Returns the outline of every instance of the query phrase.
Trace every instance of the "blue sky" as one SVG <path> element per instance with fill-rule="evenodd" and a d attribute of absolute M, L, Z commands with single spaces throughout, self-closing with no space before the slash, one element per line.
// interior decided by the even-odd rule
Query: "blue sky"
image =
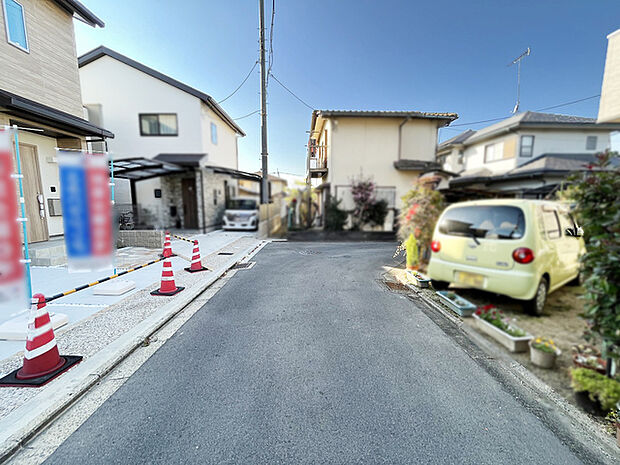
<path fill-rule="evenodd" d="M 606 35 L 620 27 L 620 0 L 547 0 L 543 1 L 477 0 L 407 1 L 377 0 L 276 0 L 275 14 L 273 74 L 313 108 L 446 111 L 459 113 L 458 124 L 510 115 L 516 95 L 516 69 L 506 65 L 528 47 L 533 50 L 522 67 L 521 110 L 533 110 L 600 94 L 607 42 Z M 76 35 L 78 55 L 102 44 L 199 89 L 219 100 L 228 95 L 244 78 L 258 57 L 258 0 L 203 1 L 135 0 L 120 2 L 105 0 L 83 0 L 84 4 L 107 23 L 105 29 L 93 29 L 76 21 Z M 305 146 L 312 112 L 272 80 L 269 87 L 269 136 L 270 170 L 301 174 L 305 171 Z M 240 169 L 251 171 L 260 168 L 260 114 L 237 121 L 248 135 L 239 141 Z M 249 114 L 260 107 L 258 66 L 243 88 L 222 105 L 233 118 Z M 592 99 L 581 103 L 556 109 L 550 112 L 596 117 L 599 99 Z M 456 128 L 440 130 L 441 140 L 457 134 Z M 266 0 L 268 20 L 272 1 Z M 479 124 L 457 129 L 484 127 Z"/>

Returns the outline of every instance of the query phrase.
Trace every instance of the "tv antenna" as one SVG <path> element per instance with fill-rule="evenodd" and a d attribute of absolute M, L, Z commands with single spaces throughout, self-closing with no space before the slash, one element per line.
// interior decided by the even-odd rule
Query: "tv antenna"
<path fill-rule="evenodd" d="M 508 66 L 517 65 L 517 96 L 516 103 L 512 111 L 513 114 L 517 113 L 519 109 L 520 103 L 520 86 L 521 64 L 522 60 L 526 57 L 530 55 L 531 50 L 529 46 L 526 51 L 525 51 L 519 56 L 512 61 Z"/>

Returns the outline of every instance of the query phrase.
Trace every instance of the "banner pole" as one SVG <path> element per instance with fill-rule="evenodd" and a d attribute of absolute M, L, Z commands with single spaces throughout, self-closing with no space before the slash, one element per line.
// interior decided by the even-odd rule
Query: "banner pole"
<path fill-rule="evenodd" d="M 25 203 L 23 186 L 21 165 L 19 143 L 18 129 L 17 125 L 13 125 L 17 171 L 18 176 L 19 192 L 20 196 L 19 201 L 21 208 L 21 217 L 17 221 L 21 221 L 24 241 L 24 259 L 28 302 L 27 300 L 29 306 L 32 298 L 32 287 L 28 239 L 26 222 L 27 220 L 25 212 Z"/>
<path fill-rule="evenodd" d="M 114 168 L 114 163 L 113 156 L 108 150 L 107 143 L 107 139 L 105 142 L 105 151 L 106 155 L 110 158 L 110 176 L 111 196 L 112 214 L 114 219 L 115 195 L 115 191 Z M 117 274 L 116 262 L 116 258 L 114 255 L 113 260 L 114 265 L 113 272 L 115 274 Z M 115 243 L 113 249 L 116 250 L 116 245 Z M 112 226 L 115 228 L 115 225 Z"/>

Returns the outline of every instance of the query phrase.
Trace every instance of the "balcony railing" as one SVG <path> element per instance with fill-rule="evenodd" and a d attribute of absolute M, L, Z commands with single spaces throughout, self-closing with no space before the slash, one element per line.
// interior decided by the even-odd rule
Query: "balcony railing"
<path fill-rule="evenodd" d="M 313 151 L 311 151 L 309 161 L 309 166 L 311 177 L 322 177 L 327 171 L 327 146 L 315 146 Z"/>

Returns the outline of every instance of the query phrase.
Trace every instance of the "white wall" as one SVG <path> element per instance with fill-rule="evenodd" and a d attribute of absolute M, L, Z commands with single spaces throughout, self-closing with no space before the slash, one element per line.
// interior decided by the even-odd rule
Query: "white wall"
<path fill-rule="evenodd" d="M 85 105 L 101 104 L 103 122 L 103 126 L 115 134 L 115 138 L 108 141 L 109 150 L 113 152 L 115 159 L 134 157 L 144 157 L 151 158 L 161 153 L 202 153 L 201 101 L 193 96 L 107 56 L 104 56 L 80 68 L 80 73 L 82 92 L 82 100 Z M 177 113 L 178 136 L 140 136 L 139 117 L 139 113 Z"/>
<path fill-rule="evenodd" d="M 234 169 L 238 169 L 238 158 L 237 133 L 208 107 L 204 102 L 201 102 L 202 151 L 208 154 L 205 164 L 221 166 Z M 215 123 L 217 130 L 217 143 L 213 144 L 211 136 L 211 123 Z"/>

